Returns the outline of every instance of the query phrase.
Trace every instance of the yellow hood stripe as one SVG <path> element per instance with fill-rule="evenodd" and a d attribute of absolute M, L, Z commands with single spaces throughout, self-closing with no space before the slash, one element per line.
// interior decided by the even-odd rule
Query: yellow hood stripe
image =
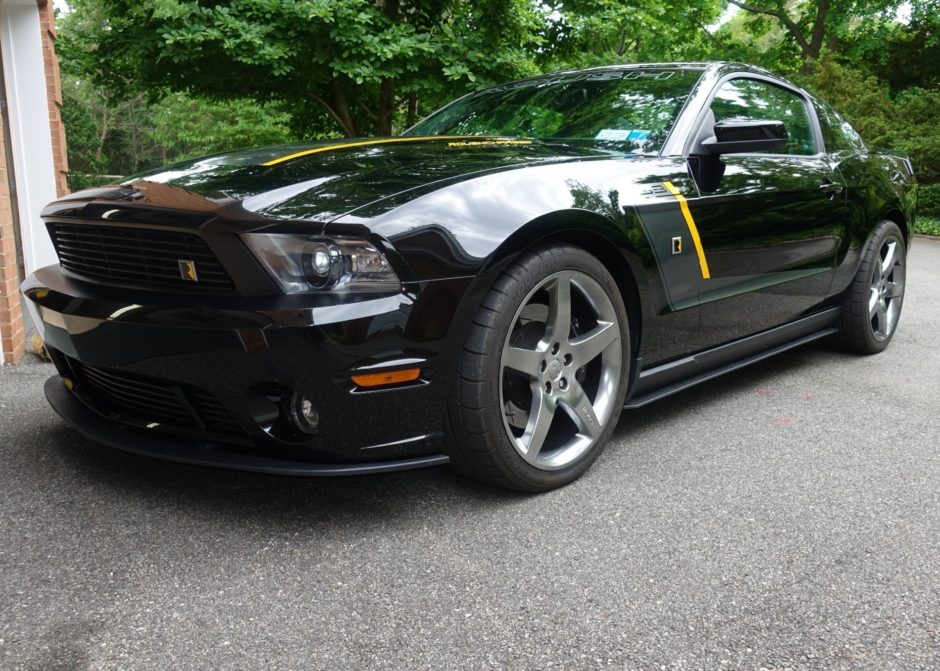
<path fill-rule="evenodd" d="M 408 136 L 404 137 L 384 138 L 342 143 L 304 150 L 270 160 L 261 165 L 266 166 L 271 166 L 302 157 L 315 154 L 349 148 L 404 142 L 411 142 L 432 140 L 453 142 L 455 140 L 483 139 L 487 136 Z M 495 139 L 488 140 L 489 144 L 505 143 L 510 144 L 531 144 L 531 140 Z"/>
<path fill-rule="evenodd" d="M 663 184 L 668 191 L 679 201 L 680 207 L 694 244 L 696 250 L 703 279 L 710 279 L 710 272 L 697 227 L 692 216 L 686 199 L 672 183 L 664 180 Z"/>

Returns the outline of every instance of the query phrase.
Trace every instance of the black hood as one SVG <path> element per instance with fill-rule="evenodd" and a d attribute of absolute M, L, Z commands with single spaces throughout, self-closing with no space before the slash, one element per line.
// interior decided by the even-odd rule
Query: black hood
<path fill-rule="evenodd" d="M 330 221 L 352 211 L 394 196 L 397 205 L 428 191 L 485 174 L 532 165 L 611 157 L 611 153 L 592 146 L 576 146 L 520 139 L 473 136 L 458 137 L 413 138 L 407 137 L 336 141 L 255 149 L 196 159 L 132 177 L 125 182 L 120 196 L 96 189 L 95 198 L 143 201 L 151 205 L 172 207 L 177 204 L 157 202 L 156 194 L 184 191 L 206 198 L 218 207 L 238 202 L 248 211 L 273 219 Z M 155 183 L 177 188 L 173 189 L 154 189 Z M 78 192 L 68 199 L 88 199 Z"/>

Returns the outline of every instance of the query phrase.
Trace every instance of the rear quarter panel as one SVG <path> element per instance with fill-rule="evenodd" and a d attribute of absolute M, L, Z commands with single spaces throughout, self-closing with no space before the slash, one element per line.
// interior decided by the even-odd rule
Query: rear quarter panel
<path fill-rule="evenodd" d="M 840 294 L 845 290 L 855 275 L 865 246 L 880 221 L 890 219 L 898 224 L 909 244 L 916 213 L 916 181 L 906 159 L 897 156 L 875 152 L 846 152 L 833 155 L 846 186 L 845 196 L 847 200 L 845 236 L 830 294 Z"/>

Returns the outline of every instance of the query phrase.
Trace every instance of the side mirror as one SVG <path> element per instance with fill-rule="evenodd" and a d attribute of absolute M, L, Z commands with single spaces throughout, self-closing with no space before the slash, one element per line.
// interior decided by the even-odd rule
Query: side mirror
<path fill-rule="evenodd" d="M 714 136 L 701 141 L 699 145 L 700 154 L 715 155 L 738 153 L 757 153 L 766 152 L 787 146 L 788 136 L 785 126 L 782 122 L 769 120 L 730 120 L 713 125 Z"/>

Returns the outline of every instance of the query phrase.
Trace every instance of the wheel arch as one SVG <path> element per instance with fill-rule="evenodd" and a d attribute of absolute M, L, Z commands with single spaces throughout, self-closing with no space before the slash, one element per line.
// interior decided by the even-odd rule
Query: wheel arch
<path fill-rule="evenodd" d="M 886 207 L 876 218 L 875 227 L 877 227 L 877 223 L 883 220 L 889 220 L 895 223 L 901 231 L 904 238 L 904 242 L 905 246 L 909 246 L 911 234 L 909 223 L 906 217 L 898 205 L 894 205 Z M 870 234 L 874 235 L 874 227 Z"/>
<path fill-rule="evenodd" d="M 627 312 L 631 336 L 631 356 L 636 359 L 643 333 L 645 308 L 647 304 L 648 282 L 642 260 L 643 250 L 635 241 L 647 246 L 646 238 L 639 223 L 626 216 L 623 221 L 617 222 L 597 213 L 585 210 L 568 210 L 544 215 L 529 222 L 510 235 L 491 255 L 479 278 L 488 289 L 502 271 L 521 255 L 534 248 L 554 243 L 563 243 L 582 248 L 600 260 L 610 271 L 618 287 Z"/>

